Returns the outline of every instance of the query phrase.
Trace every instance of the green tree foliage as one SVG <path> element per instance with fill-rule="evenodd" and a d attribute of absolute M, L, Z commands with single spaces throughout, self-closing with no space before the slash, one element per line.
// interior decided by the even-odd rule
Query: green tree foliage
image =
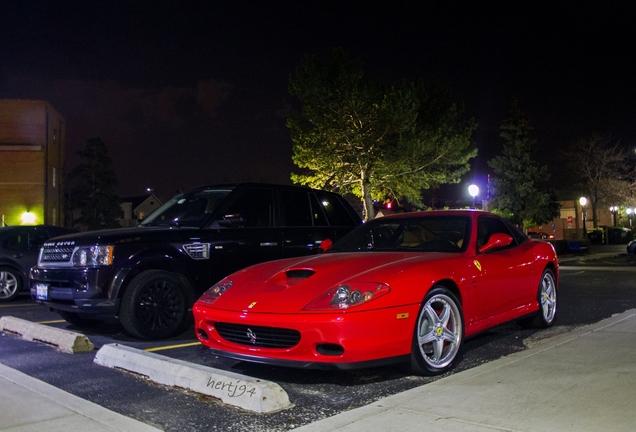
<path fill-rule="evenodd" d="M 362 200 L 366 221 L 374 217 L 373 200 L 404 199 L 420 207 L 422 190 L 446 183 L 459 182 L 461 175 L 469 170 L 469 160 L 476 156 L 477 151 L 471 138 L 476 126 L 472 120 L 461 123 L 462 106 L 451 102 L 448 90 L 438 85 L 402 82 L 392 85 L 384 85 L 376 80 L 365 77 L 362 62 L 351 58 L 342 50 L 336 49 L 326 62 L 316 56 L 307 55 L 290 80 L 289 89 L 303 104 L 303 115 L 293 115 L 287 118 L 293 144 L 293 162 L 304 171 L 291 174 L 294 182 L 318 188 L 354 194 Z"/>
<path fill-rule="evenodd" d="M 115 191 L 117 184 L 117 177 L 105 143 L 98 137 L 87 141 L 86 147 L 76 153 L 83 161 L 68 174 L 67 187 L 68 201 L 70 209 L 74 213 L 73 224 L 89 230 L 120 227 L 118 220 L 121 214 L 120 200 Z"/>
<path fill-rule="evenodd" d="M 614 141 L 607 135 L 594 134 L 588 138 L 575 141 L 564 153 L 564 159 L 566 163 L 567 171 L 571 176 L 569 183 L 573 185 L 580 193 L 588 198 L 592 211 L 594 227 L 598 227 L 597 209 L 602 205 L 609 207 L 613 205 L 624 204 L 628 206 L 632 206 L 633 186 L 628 170 L 630 166 L 629 154 L 618 141 Z"/>
<path fill-rule="evenodd" d="M 549 189 L 548 185 L 549 175 L 547 166 L 539 166 L 534 159 L 533 154 L 536 141 L 531 135 L 533 129 L 515 101 L 509 115 L 504 121 L 500 129 L 500 137 L 504 140 L 503 153 L 487 162 L 494 171 L 494 198 L 491 202 L 492 210 L 507 216 L 511 221 L 522 227 L 541 225 L 555 219 L 559 214 L 559 208 L 555 192 Z"/>

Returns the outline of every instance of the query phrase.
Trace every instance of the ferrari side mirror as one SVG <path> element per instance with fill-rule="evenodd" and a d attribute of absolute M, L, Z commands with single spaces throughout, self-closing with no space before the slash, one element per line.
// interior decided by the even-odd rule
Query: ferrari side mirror
<path fill-rule="evenodd" d="M 492 249 L 504 247 L 510 245 L 514 239 L 510 235 L 502 233 L 496 233 L 491 235 L 486 244 L 479 248 L 479 253 L 484 253 Z"/>
<path fill-rule="evenodd" d="M 330 239 L 324 239 L 320 244 L 320 248 L 321 248 L 323 252 L 329 250 L 333 244 L 333 241 Z"/>

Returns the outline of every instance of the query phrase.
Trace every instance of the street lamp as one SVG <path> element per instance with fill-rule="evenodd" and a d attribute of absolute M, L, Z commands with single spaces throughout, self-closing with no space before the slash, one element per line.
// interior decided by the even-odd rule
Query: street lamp
<path fill-rule="evenodd" d="M 578 200 L 582 208 L 583 228 L 583 235 L 584 239 L 587 239 L 586 220 L 586 209 L 587 199 L 586 197 L 582 197 Z"/>
<path fill-rule="evenodd" d="M 472 198 L 472 208 L 475 209 L 475 199 L 476 197 L 479 193 L 479 188 L 477 185 L 473 184 L 472 184 L 468 187 L 468 191 L 470 195 Z"/>
<path fill-rule="evenodd" d="M 617 214 L 619 210 L 619 207 L 617 206 L 611 206 L 610 209 L 611 214 L 612 212 L 613 220 L 613 226 L 616 227 L 617 225 Z"/>

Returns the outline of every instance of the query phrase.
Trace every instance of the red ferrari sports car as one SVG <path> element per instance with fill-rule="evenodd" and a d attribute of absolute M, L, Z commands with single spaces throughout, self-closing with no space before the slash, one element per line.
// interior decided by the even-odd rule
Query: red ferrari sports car
<path fill-rule="evenodd" d="M 557 308 L 558 263 L 554 247 L 549 243 L 530 239 L 509 222 L 492 213 L 470 210 L 408 213 L 376 219 L 359 227 L 318 255 L 262 263 L 239 271 L 221 280 L 198 299 L 193 308 L 197 338 L 217 355 L 242 360 L 288 366 L 349 369 L 398 362 L 408 363 L 415 373 L 429 375 L 443 373 L 453 366 L 465 338 L 510 320 L 547 328 L 554 322 Z"/>

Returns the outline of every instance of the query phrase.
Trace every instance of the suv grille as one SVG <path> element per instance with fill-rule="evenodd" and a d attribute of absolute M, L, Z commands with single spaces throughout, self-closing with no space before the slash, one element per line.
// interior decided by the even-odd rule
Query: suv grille
<path fill-rule="evenodd" d="M 244 345 L 268 348 L 290 348 L 298 344 L 300 340 L 300 334 L 297 330 L 278 328 L 255 326 L 250 326 L 218 322 L 214 324 L 217 331 L 225 340 Z"/>
<path fill-rule="evenodd" d="M 40 259 L 40 263 L 66 262 L 70 262 L 74 248 L 73 246 L 67 247 L 54 246 L 50 247 L 44 247 L 41 254 Z"/>

